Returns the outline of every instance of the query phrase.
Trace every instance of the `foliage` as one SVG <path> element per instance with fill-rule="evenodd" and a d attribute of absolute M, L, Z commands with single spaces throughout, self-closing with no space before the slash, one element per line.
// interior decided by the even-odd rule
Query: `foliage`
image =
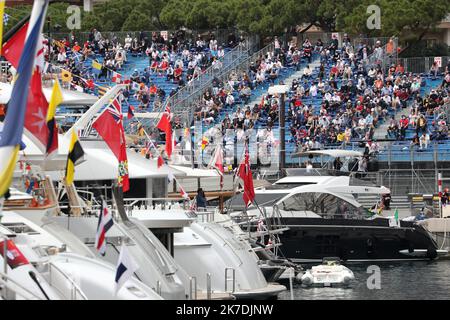
<path fill-rule="evenodd" d="M 404 41 L 412 42 L 419 41 L 426 33 L 434 28 L 438 22 L 442 20 L 448 14 L 449 8 L 449 0 L 398 0 L 394 1 L 388 0 L 364 0 L 359 5 L 354 7 L 344 19 L 344 24 L 343 29 L 351 33 L 363 33 L 369 36 L 397 36 Z M 381 10 L 381 29 L 368 30 L 366 25 L 366 21 L 370 14 L 366 13 L 366 7 L 371 4 L 375 4 L 379 6 Z"/>
<path fill-rule="evenodd" d="M 256 33 L 263 37 L 281 34 L 297 25 L 316 25 L 326 32 L 343 31 L 353 34 L 363 34 L 367 36 L 398 36 L 401 40 L 411 43 L 417 42 L 441 20 L 445 17 L 449 10 L 449 0 L 285 0 L 120 0 L 111 0 L 104 3 L 96 4 L 92 13 L 82 12 L 82 31 L 88 31 L 95 27 L 102 31 L 170 30 L 182 28 L 197 29 L 236 28 L 251 33 Z M 51 4 L 49 11 L 50 23 L 53 32 L 57 24 L 61 27 L 60 31 L 67 32 L 66 20 L 68 16 L 66 3 Z M 369 16 L 367 6 L 373 4 L 379 5 L 381 9 L 381 30 L 367 30 L 366 22 Z M 6 30 L 31 11 L 29 5 L 5 9 L 11 17 Z"/>

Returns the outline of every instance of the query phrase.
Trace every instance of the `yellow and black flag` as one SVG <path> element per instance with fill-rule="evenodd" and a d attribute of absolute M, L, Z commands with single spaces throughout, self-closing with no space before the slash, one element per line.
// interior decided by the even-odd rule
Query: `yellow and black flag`
<path fill-rule="evenodd" d="M 58 150 L 58 131 L 55 119 L 56 108 L 59 104 L 63 102 L 63 98 L 61 90 L 59 83 L 56 78 L 54 84 L 50 101 L 47 113 L 47 117 L 46 122 L 47 120 L 48 133 L 46 150 L 46 154 L 48 155 Z"/>
<path fill-rule="evenodd" d="M 77 135 L 76 130 L 73 130 L 70 144 L 66 167 L 65 180 L 67 184 L 67 185 L 71 185 L 73 183 L 75 167 L 83 157 L 84 156 L 84 152 L 78 139 Z"/>

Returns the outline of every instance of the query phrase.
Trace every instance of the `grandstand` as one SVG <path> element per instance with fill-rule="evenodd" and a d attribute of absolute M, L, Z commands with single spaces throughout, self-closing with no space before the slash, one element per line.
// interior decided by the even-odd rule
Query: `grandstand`
<path fill-rule="evenodd" d="M 65 82 L 65 87 L 100 96 L 117 83 L 130 84 L 122 94 L 122 112 L 126 114 L 130 106 L 139 114 L 158 114 L 169 108 L 174 115 L 174 128 L 196 127 L 193 146 L 199 147 L 203 137 L 208 137 L 210 146 L 198 152 L 205 166 L 216 143 L 224 143 L 227 161 L 235 166 L 244 149 L 245 135 L 249 135 L 252 160 L 264 169 L 257 157 L 272 155 L 265 166 L 277 168 L 280 142 L 279 108 L 285 108 L 286 166 L 304 166 L 308 160 L 318 167 L 329 159 L 292 158 L 291 154 L 304 150 L 331 148 L 341 148 L 364 151 L 367 155 L 366 162 L 362 167 L 369 171 L 376 169 L 391 170 L 408 168 L 412 165 L 436 168 L 449 160 L 450 148 L 447 123 L 448 85 L 448 57 L 442 57 L 442 66 L 432 75 L 429 70 L 434 58 L 414 59 L 399 59 L 396 54 L 397 39 L 393 38 L 367 39 L 350 39 L 344 35 L 339 37 L 324 35 L 322 43 L 317 36 L 314 44 L 308 41 L 283 43 L 277 39 L 254 53 L 255 41 L 248 38 L 228 42 L 220 48 L 223 37 L 218 41 L 209 33 L 201 35 L 196 33 L 189 39 L 172 41 L 177 34 L 169 33 L 163 38 L 161 33 L 104 33 L 93 30 L 93 34 L 79 34 L 75 38 L 61 37 L 52 42 L 53 55 L 49 71 L 62 75 L 62 70 L 70 73 L 72 81 Z M 428 124 L 425 131 L 432 140 L 424 144 L 420 142 L 410 109 L 418 108 L 424 115 Z M 278 97 L 267 94 L 269 87 L 276 84 L 285 84 L 289 87 L 284 106 L 280 106 Z M 391 128 L 391 124 L 399 121 L 402 115 L 411 120 L 401 136 Z M 218 131 L 225 135 L 227 130 L 233 132 L 233 138 L 226 137 L 220 142 L 212 136 Z M 424 99 L 439 101 L 429 112 L 424 112 Z M 154 121 L 146 118 L 139 122 L 153 133 Z M 136 134 L 137 126 L 129 125 L 132 121 L 126 121 L 129 133 Z M 71 111 L 62 106 L 57 113 L 65 114 Z M 430 97 L 431 90 L 439 88 L 436 96 Z M 444 128 L 445 135 L 435 136 Z M 181 73 L 174 76 L 178 65 Z M 163 137 L 159 136 L 158 143 L 164 143 Z"/>

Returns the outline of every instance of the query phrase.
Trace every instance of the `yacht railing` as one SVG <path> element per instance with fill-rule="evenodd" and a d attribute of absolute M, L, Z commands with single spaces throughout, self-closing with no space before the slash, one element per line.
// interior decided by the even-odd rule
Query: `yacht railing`
<path fill-rule="evenodd" d="M 88 300 L 84 293 L 82 291 L 76 283 L 64 272 L 51 262 L 48 263 L 49 280 L 49 284 L 52 285 L 53 276 L 55 273 L 61 275 L 64 279 L 68 281 L 70 285 L 70 300 Z M 66 295 L 61 291 L 60 290 L 61 294 Z"/>
<path fill-rule="evenodd" d="M 239 44 L 225 55 L 221 61 L 222 65 L 219 69 L 214 65 L 212 65 L 205 70 L 200 76 L 195 78 L 190 82 L 189 82 L 172 96 L 168 98 L 167 102 L 163 105 L 161 105 L 161 109 L 154 110 L 154 112 L 161 112 L 166 105 L 170 105 L 172 112 L 176 115 L 182 117 L 182 122 L 191 123 L 193 110 L 186 109 L 198 95 L 203 93 L 203 88 L 211 84 L 215 76 L 219 75 L 231 65 L 232 65 L 238 60 L 242 60 L 243 56 L 248 55 L 249 47 L 249 43 L 247 41 Z"/>
<path fill-rule="evenodd" d="M 190 284 L 189 291 L 189 300 L 197 300 L 197 278 L 194 276 L 190 276 L 192 277 L 189 277 Z"/>
<path fill-rule="evenodd" d="M 207 295 L 207 300 L 211 300 L 212 291 L 211 286 L 211 273 L 206 273 L 206 281 L 207 293 L 206 291 Z"/>
<path fill-rule="evenodd" d="M 23 296 L 25 300 L 45 300 L 40 297 L 20 284 L 5 273 L 0 272 L 0 290 L 2 298 L 6 300 L 16 300 L 17 295 Z M 22 290 L 23 293 L 18 291 Z M 15 286 L 11 286 L 12 283 Z"/>
<path fill-rule="evenodd" d="M 127 211 L 130 212 L 137 209 L 142 210 L 156 210 L 154 209 L 163 210 L 180 209 L 185 210 L 189 210 L 189 201 L 183 198 L 128 198 L 124 200 L 124 206 Z"/>
<path fill-rule="evenodd" d="M 210 222 L 214 222 L 214 217 L 216 209 L 215 207 L 207 207 L 205 211 L 198 211 L 200 210 L 194 211 L 194 212 L 197 217 L 197 221 L 200 222 L 205 222 L 209 223 Z"/>

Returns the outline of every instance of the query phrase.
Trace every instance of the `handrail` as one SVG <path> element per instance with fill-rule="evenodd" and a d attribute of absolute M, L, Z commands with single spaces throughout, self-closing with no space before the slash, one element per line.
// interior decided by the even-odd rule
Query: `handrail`
<path fill-rule="evenodd" d="M 265 55 L 266 53 L 274 50 L 274 44 L 272 43 L 265 47 L 248 57 L 242 60 L 242 56 L 238 56 L 235 60 L 227 66 L 223 68 L 221 73 L 215 76 L 219 79 L 223 81 L 224 79 L 228 78 L 230 74 L 234 71 L 242 70 L 244 65 L 248 68 L 250 63 L 257 60 L 261 55 Z M 187 117 L 190 124 L 193 118 L 193 110 L 192 105 L 195 104 L 194 100 L 200 97 L 204 92 L 206 90 L 211 87 L 213 79 L 211 79 L 205 83 L 195 91 L 188 96 L 183 102 L 188 102 L 182 105 L 181 108 L 185 114 L 188 113 Z"/>
<path fill-rule="evenodd" d="M 211 300 L 212 291 L 211 286 L 211 273 L 206 273 L 206 285 L 207 289 L 206 287 L 207 293 L 207 300 Z"/>
<path fill-rule="evenodd" d="M 210 66 L 198 77 L 192 80 L 192 82 L 187 84 L 171 97 L 167 101 L 164 105 L 161 110 L 155 110 L 155 112 L 164 110 L 164 109 L 169 103 L 174 114 L 178 115 L 184 111 L 183 104 L 185 103 L 189 103 L 189 101 L 194 95 L 198 93 L 211 84 L 215 76 L 219 75 L 224 72 L 228 66 L 232 65 L 237 60 L 241 60 L 243 53 L 248 53 L 249 49 L 249 44 L 246 40 L 244 44 L 239 44 L 225 55 L 222 60 L 224 61 L 228 58 L 232 58 L 236 54 L 238 55 L 236 59 L 232 59 L 228 65 L 223 65 L 220 70 L 216 70 L 214 66 Z M 185 119 L 190 122 L 191 118 L 188 114 L 189 119 Z M 187 96 L 183 96 L 187 94 Z"/>
<path fill-rule="evenodd" d="M 35 299 L 40 300 L 44 300 L 36 294 L 23 286 L 6 274 L 2 272 L 0 272 L 0 285 L 2 284 L 9 290 L 17 294 L 19 293 L 18 290 L 10 286 L 8 282 L 12 283 L 13 284 L 28 294 Z M 4 297 L 5 299 L 8 297 Z"/>
<path fill-rule="evenodd" d="M 189 292 L 189 300 L 197 300 L 197 278 L 194 276 L 190 276 L 189 279 L 190 283 Z M 193 284 L 194 282 L 194 286 Z"/>
<path fill-rule="evenodd" d="M 64 278 L 69 281 L 69 282 L 72 286 L 71 291 L 71 295 L 70 300 L 76 300 L 77 296 L 77 292 L 78 293 L 82 300 L 88 300 L 86 296 L 75 282 L 73 279 L 72 279 L 53 263 L 52 262 L 48 262 L 49 270 L 49 284 L 52 285 L 52 272 L 51 272 L 53 268 L 60 273 L 63 277 Z"/>

